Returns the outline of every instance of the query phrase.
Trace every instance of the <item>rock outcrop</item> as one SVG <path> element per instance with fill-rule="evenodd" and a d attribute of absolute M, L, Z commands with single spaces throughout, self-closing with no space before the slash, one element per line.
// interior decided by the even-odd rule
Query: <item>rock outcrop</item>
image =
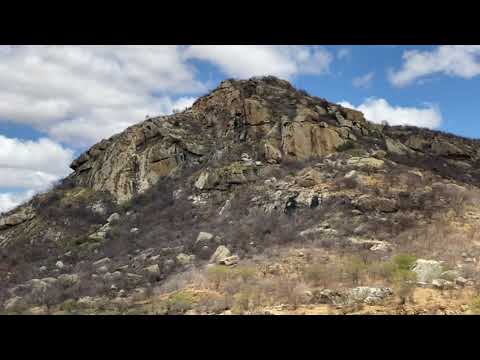
<path fill-rule="evenodd" d="M 347 141 L 368 132 L 362 113 L 331 104 L 322 99 L 303 95 L 293 88 L 288 82 L 271 77 L 244 81 L 227 80 L 211 93 L 197 100 L 192 108 L 182 113 L 149 119 L 97 144 L 83 154 L 70 165 L 74 172 L 71 177 L 77 184 L 88 186 L 96 190 L 107 190 L 121 202 L 128 200 L 133 196 L 146 190 L 161 177 L 177 172 L 185 165 L 204 163 L 211 159 L 226 156 L 236 144 L 241 143 L 251 147 L 257 158 L 261 158 L 268 162 L 279 162 L 285 159 L 306 159 L 332 153 Z M 219 183 L 242 182 L 247 181 L 249 175 L 245 173 L 247 165 L 243 163 L 234 169 L 230 168 L 221 173 L 204 173 L 198 180 L 196 186 L 201 189 L 215 186 Z"/>

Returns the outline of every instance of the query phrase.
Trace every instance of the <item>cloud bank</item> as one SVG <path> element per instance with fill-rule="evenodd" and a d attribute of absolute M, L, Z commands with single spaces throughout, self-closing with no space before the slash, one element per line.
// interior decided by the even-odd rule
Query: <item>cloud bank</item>
<path fill-rule="evenodd" d="M 480 74 L 480 45 L 445 45 L 438 47 L 431 51 L 424 51 L 412 50 L 404 52 L 403 57 L 403 63 L 400 69 L 396 70 L 390 70 L 388 76 L 389 80 L 394 86 L 403 87 L 415 83 L 418 79 L 435 74 L 444 74 L 449 76 L 470 79 Z"/>
<path fill-rule="evenodd" d="M 442 116 L 440 110 L 437 106 L 427 104 L 426 106 L 417 108 L 415 107 L 409 107 L 393 106 L 388 103 L 388 101 L 382 98 L 369 98 L 357 107 L 346 101 L 339 102 L 342 106 L 358 110 L 364 113 L 365 118 L 375 123 L 387 122 L 391 125 L 409 125 L 430 128 L 437 128 L 442 123 Z"/>

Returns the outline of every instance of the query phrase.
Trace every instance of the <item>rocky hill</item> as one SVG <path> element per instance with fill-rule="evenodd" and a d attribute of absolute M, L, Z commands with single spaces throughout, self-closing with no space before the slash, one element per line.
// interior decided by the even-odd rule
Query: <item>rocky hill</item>
<path fill-rule="evenodd" d="M 181 113 L 149 119 L 93 146 L 72 163 L 73 173 L 50 191 L 0 217 L 0 302 L 5 313 L 147 313 L 151 314 L 200 313 L 321 313 L 472 313 L 480 310 L 479 234 L 480 156 L 478 141 L 426 129 L 372 124 L 359 112 L 310 95 L 275 77 L 265 77 L 239 81 L 229 79 Z"/>

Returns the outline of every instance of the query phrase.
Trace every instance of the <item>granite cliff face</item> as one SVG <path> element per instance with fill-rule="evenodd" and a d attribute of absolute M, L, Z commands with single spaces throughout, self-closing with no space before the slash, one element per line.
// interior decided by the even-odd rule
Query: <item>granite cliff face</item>
<path fill-rule="evenodd" d="M 450 161 L 477 161 L 480 153 L 475 143 L 426 131 L 420 132 L 413 128 L 400 128 L 383 131 L 384 126 L 368 122 L 360 112 L 342 107 L 319 98 L 310 96 L 294 88 L 286 81 L 271 77 L 240 81 L 226 80 L 209 94 L 198 99 L 191 108 L 181 113 L 149 119 L 95 145 L 72 163 L 71 168 L 75 171 L 72 177 L 78 184 L 90 187 L 95 190 L 105 190 L 110 192 L 121 202 L 131 199 L 135 194 L 142 193 L 163 176 L 178 172 L 189 165 L 201 165 L 211 160 L 233 155 L 240 145 L 256 159 L 270 163 L 280 163 L 286 160 L 305 160 L 330 154 L 346 144 L 366 142 L 371 149 L 383 149 L 398 155 L 427 155 L 446 158 Z"/>
<path fill-rule="evenodd" d="M 330 154 L 347 141 L 369 133 L 362 113 L 331 104 L 324 100 L 307 96 L 293 88 L 288 82 L 273 78 L 242 81 L 227 80 L 211 93 L 197 100 L 192 108 L 182 113 L 149 119 L 95 145 L 72 163 L 71 167 L 76 172 L 71 176 L 77 183 L 98 190 L 108 190 L 121 202 L 147 189 L 161 177 L 180 170 L 187 165 L 204 163 L 213 158 L 219 159 L 229 155 L 234 145 L 243 144 L 245 149 L 250 147 L 253 157 L 273 163 L 286 159 L 306 159 Z"/>
<path fill-rule="evenodd" d="M 373 124 L 360 113 L 310 95 L 275 77 L 265 77 L 246 80 L 226 80 L 184 112 L 148 119 L 94 145 L 71 164 L 74 172 L 58 186 L 0 217 L 0 311 L 11 313 L 86 313 L 135 311 L 161 313 L 289 312 L 283 306 L 304 307 L 302 311 L 317 313 L 362 311 L 352 305 L 366 306 L 369 313 L 434 313 L 441 311 L 424 298 L 444 301 L 441 290 L 457 291 L 456 305 L 445 306 L 443 312 L 469 312 L 467 305 L 480 288 L 480 227 L 480 142 L 422 128 Z M 414 308 L 406 304 L 408 296 L 417 296 Z M 404 302 L 399 309 L 392 300 L 397 296 Z"/>

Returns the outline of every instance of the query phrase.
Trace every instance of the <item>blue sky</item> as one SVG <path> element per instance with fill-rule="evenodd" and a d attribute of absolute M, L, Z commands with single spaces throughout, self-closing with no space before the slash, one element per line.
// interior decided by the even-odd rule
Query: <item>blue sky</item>
<path fill-rule="evenodd" d="M 247 78 L 260 75 L 275 75 L 288 80 L 295 86 L 306 90 L 311 94 L 361 110 L 369 120 L 376 122 L 387 121 L 392 124 L 410 124 L 438 129 L 469 137 L 480 137 L 480 127 L 477 122 L 480 106 L 475 96 L 480 91 L 480 46 L 341 46 L 0 46 L 0 162 L 0 211 L 6 211 L 37 192 L 45 190 L 56 180 L 68 174 L 70 161 L 94 143 L 150 116 L 171 113 L 173 109 L 182 109 L 189 106 L 196 97 L 205 94 L 225 78 Z"/>

